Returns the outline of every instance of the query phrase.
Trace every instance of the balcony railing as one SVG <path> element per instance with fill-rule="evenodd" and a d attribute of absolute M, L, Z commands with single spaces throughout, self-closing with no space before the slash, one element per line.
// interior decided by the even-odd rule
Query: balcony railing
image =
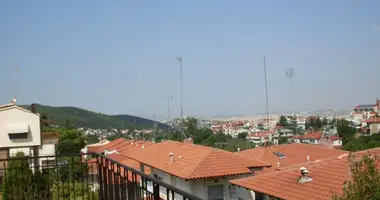
<path fill-rule="evenodd" d="M 70 155 L 48 156 L 32 157 L 18 156 L 0 160 L 0 200 L 38 200 L 42 199 L 53 200 L 65 199 L 74 200 L 154 200 L 167 199 L 202 200 L 193 195 L 171 185 L 165 183 L 155 178 L 100 154 L 93 154 L 85 156 L 94 158 L 90 160 L 84 160 L 83 154 L 77 155 Z"/>

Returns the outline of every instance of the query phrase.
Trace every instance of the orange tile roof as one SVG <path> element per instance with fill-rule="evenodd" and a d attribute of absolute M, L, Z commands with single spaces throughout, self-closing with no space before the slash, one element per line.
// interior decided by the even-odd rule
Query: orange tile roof
<path fill-rule="evenodd" d="M 87 146 L 87 152 L 90 153 L 102 153 L 104 151 L 101 146 Z"/>
<path fill-rule="evenodd" d="M 294 138 L 303 139 L 318 139 L 322 138 L 323 134 L 323 132 L 319 131 L 315 131 L 317 132 L 312 132 L 305 135 L 302 135 L 294 137 Z"/>
<path fill-rule="evenodd" d="M 380 118 L 370 118 L 368 119 L 363 121 L 366 123 L 380 123 Z"/>
<path fill-rule="evenodd" d="M 260 147 L 237 152 L 234 153 L 247 158 L 263 161 L 269 163 L 273 166 L 270 168 L 266 168 L 260 173 L 272 171 L 276 170 L 277 165 L 278 161 L 282 167 L 296 164 L 306 162 L 307 160 L 307 156 L 309 156 L 309 160 L 312 161 L 318 160 L 334 156 L 338 156 L 347 153 L 346 151 L 336 149 L 332 149 L 325 147 L 312 145 L 310 144 L 295 143 L 293 144 L 286 144 L 266 147 Z M 275 155 L 276 151 L 286 156 L 281 158 L 279 156 Z"/>
<path fill-rule="evenodd" d="M 331 199 L 334 194 L 341 195 L 344 182 L 350 179 L 351 175 L 350 170 L 350 164 L 348 158 L 348 153 L 341 155 L 328 158 L 321 160 L 317 160 L 313 162 L 294 165 L 281 168 L 277 171 L 269 173 L 259 174 L 260 175 L 229 181 L 233 184 L 239 186 L 261 193 L 282 199 L 295 200 L 313 199 L 314 200 L 326 200 Z M 298 183 L 301 174 L 300 169 L 302 166 L 307 168 L 309 172 L 308 176 L 314 179 L 310 182 L 302 184 Z M 366 153 L 374 153 L 380 156 L 380 148 L 376 148 L 368 151 L 357 152 L 355 159 L 356 160 Z"/>
<path fill-rule="evenodd" d="M 125 141 L 127 141 L 123 138 L 119 138 L 117 139 L 112 141 L 102 146 L 102 149 L 106 150 L 110 150 L 111 149 L 115 146 Z"/>
<path fill-rule="evenodd" d="M 150 166 L 161 170 L 184 179 L 196 179 L 245 174 L 251 174 L 249 167 L 256 167 L 260 168 L 266 166 L 271 166 L 267 163 L 266 163 L 245 158 L 227 151 L 203 146 L 172 141 L 165 141 L 163 142 L 154 144 L 144 148 L 133 148 L 124 153 L 128 157 Z M 173 153 L 173 162 L 170 162 L 170 153 Z"/>

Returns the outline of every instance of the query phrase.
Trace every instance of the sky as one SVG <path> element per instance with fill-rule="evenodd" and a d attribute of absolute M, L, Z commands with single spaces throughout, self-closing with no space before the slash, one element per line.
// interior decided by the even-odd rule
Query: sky
<path fill-rule="evenodd" d="M 380 68 L 380 0 L 335 0 L 305 1 L 301 0 L 271 1 L 227 1 L 220 0 L 168 1 L 111 1 L 50 1 L 2 0 L 0 6 L 0 104 L 8 103 L 16 94 L 18 104 L 36 103 L 54 106 L 75 106 L 108 114 L 130 114 L 156 119 L 167 119 L 167 101 L 164 97 L 173 96 L 171 107 L 171 117 L 178 117 L 180 113 L 180 76 L 179 63 L 172 57 L 183 56 L 183 107 L 185 116 L 200 116 L 204 117 L 236 115 L 250 115 L 266 112 L 265 86 L 263 64 L 263 55 L 266 59 L 269 106 L 269 112 L 303 111 L 307 110 L 349 108 L 357 104 L 373 103 L 380 94 L 379 86 Z M 292 88 L 285 72 L 293 67 L 294 73 Z M 20 69 L 16 76 L 15 67 Z"/>

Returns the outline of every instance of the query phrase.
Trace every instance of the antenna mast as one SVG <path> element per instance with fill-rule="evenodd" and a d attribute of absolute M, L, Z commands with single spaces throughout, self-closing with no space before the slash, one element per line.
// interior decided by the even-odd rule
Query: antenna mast
<path fill-rule="evenodd" d="M 174 99 L 173 98 L 172 96 L 168 97 L 165 97 L 165 98 L 167 101 L 167 107 L 168 117 L 168 121 L 170 121 L 170 101 Z"/>
<path fill-rule="evenodd" d="M 266 105 L 267 121 L 267 127 L 269 130 L 269 110 L 268 99 L 268 95 L 267 80 L 266 65 L 265 55 L 264 57 L 263 55 L 264 68 L 265 82 L 266 98 Z"/>

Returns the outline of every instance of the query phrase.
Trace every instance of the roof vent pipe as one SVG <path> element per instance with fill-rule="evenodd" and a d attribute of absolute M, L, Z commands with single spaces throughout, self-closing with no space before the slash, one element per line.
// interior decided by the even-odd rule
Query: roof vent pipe
<path fill-rule="evenodd" d="M 173 153 L 169 153 L 169 162 L 172 163 L 174 162 L 174 154 Z"/>
<path fill-rule="evenodd" d="M 307 157 L 306 156 L 307 159 L 308 164 L 310 160 L 310 156 L 308 154 Z"/>

